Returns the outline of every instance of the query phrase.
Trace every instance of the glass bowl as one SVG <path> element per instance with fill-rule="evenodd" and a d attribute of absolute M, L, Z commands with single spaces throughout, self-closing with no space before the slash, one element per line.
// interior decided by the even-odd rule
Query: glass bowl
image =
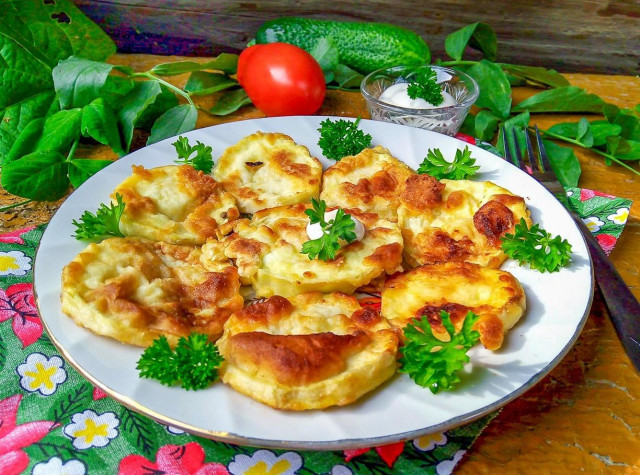
<path fill-rule="evenodd" d="M 452 69 L 438 66 L 425 66 L 433 69 L 438 74 L 438 78 L 445 78 L 440 82 L 443 90 L 451 95 L 455 101 L 454 105 L 424 109 L 402 107 L 378 100 L 381 94 L 389 87 L 395 84 L 410 82 L 416 71 L 423 67 L 407 66 L 398 66 L 375 71 L 366 76 L 361 83 L 361 92 L 365 99 L 372 119 L 390 122 L 422 128 L 453 136 L 458 132 L 471 106 L 477 99 L 479 92 L 478 84 L 473 78 L 466 74 Z"/>

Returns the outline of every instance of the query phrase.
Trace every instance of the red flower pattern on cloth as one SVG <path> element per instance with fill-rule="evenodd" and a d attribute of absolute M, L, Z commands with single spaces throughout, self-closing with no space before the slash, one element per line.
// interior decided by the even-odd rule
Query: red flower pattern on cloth
<path fill-rule="evenodd" d="M 3 475 L 15 475 L 19 474 L 26 469 L 29 464 L 29 458 L 23 449 L 37 442 L 45 436 L 57 424 L 51 421 L 35 421 L 22 424 L 16 425 L 18 407 L 23 396 L 19 394 L 0 401 L 0 465 Z"/>
<path fill-rule="evenodd" d="M 102 399 L 108 396 L 104 391 L 97 387 L 94 387 L 92 393 L 92 399 L 95 401 Z"/>
<path fill-rule="evenodd" d="M 32 283 L 19 283 L 9 287 L 6 291 L 0 288 L 0 323 L 12 318 L 12 329 L 21 342 L 24 348 L 32 344 L 40 338 L 43 328 L 35 304 Z"/>
<path fill-rule="evenodd" d="M 600 234 L 595 236 L 600 245 L 607 255 L 611 252 L 615 245 L 617 241 L 616 237 L 608 234 Z"/>
<path fill-rule="evenodd" d="M 154 463 L 142 456 L 138 455 L 128 455 L 121 460 L 118 473 L 120 475 L 147 475 L 151 473 L 155 475 L 229 475 L 227 468 L 223 465 L 218 463 L 204 463 L 205 453 L 202 447 L 196 442 L 190 442 L 183 446 L 171 445 L 166 445 L 160 448 L 156 454 L 156 462 Z"/>
<path fill-rule="evenodd" d="M 374 449 L 386 464 L 391 468 L 397 459 L 402 453 L 406 444 L 403 441 L 375 447 Z M 344 450 L 345 462 L 349 462 L 350 460 L 371 450 L 370 448 L 360 448 L 362 449 Z"/>
<path fill-rule="evenodd" d="M 30 227 L 11 232 L 0 235 L 0 243 L 15 244 L 24 244 L 24 240 L 21 236 L 26 233 L 34 229 L 35 225 Z"/>
<path fill-rule="evenodd" d="M 586 201 L 596 196 L 609 198 L 613 199 L 616 198 L 615 196 L 594 190 L 586 189 L 581 189 L 580 192 L 580 200 L 582 201 Z"/>

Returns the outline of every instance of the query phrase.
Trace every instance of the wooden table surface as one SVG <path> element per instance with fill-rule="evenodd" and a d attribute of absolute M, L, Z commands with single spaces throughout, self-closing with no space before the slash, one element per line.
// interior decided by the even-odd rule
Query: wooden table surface
<path fill-rule="evenodd" d="M 477 440 L 458 469 L 459 474 L 502 473 L 634 473 L 640 472 L 640 377 L 631 366 L 609 320 L 598 293 L 585 327 L 575 346 L 555 369 L 529 392 L 505 406 Z M 637 176 L 618 166 L 607 166 L 599 156 L 576 148 L 583 170 L 580 186 L 605 192 L 634 200 L 627 225 L 611 257 L 617 268 L 636 296 L 640 298 L 640 192 Z M 632 108 L 640 102 L 640 78 L 629 76 L 611 76 L 584 74 L 566 74 L 569 81 L 621 107 Z M 46 223 L 61 201 L 54 203 L 32 203 L 0 213 L 1 233 L 31 225 Z M 364 101 L 359 93 L 329 91 L 319 115 L 359 116 L 368 117 Z M 146 55 L 115 55 L 110 62 L 128 65 L 139 71 L 149 70 L 154 64 L 178 59 Z M 224 122 L 263 117 L 254 107 L 248 106 L 225 118 L 214 118 L 201 114 L 197 124 L 198 128 Z M 568 120 L 579 120 L 579 116 L 553 115 L 535 115 L 531 121 L 545 128 L 557 122 Z M 99 158 L 115 157 L 108 149 L 96 146 L 78 151 L 77 155 Z M 0 207 L 20 201 L 0 190 Z M 516 103 L 531 94 L 533 90 L 519 89 L 513 92 Z M 176 76 L 172 81 L 182 85 L 187 77 Z M 211 105 L 212 99 L 202 98 L 202 105 Z M 144 144 L 144 137 L 137 141 L 138 148 Z"/>

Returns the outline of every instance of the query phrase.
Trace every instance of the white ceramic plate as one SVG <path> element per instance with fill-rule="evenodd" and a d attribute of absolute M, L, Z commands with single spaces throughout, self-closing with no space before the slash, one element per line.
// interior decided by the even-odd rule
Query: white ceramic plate
<path fill-rule="evenodd" d="M 87 181 L 65 201 L 46 229 L 36 256 L 34 283 L 41 317 L 50 336 L 69 363 L 88 379 L 124 405 L 164 423 L 207 437 L 232 443 L 280 448 L 323 449 L 342 449 L 383 444 L 445 430 L 470 421 L 496 409 L 528 390 L 557 364 L 576 340 L 588 314 L 592 296 L 592 269 L 584 240 L 567 212 L 545 189 L 525 173 L 492 154 L 474 146 L 469 147 L 481 168 L 477 180 L 490 180 L 524 197 L 532 213 L 532 219 L 553 234 L 560 234 L 572 244 L 574 253 L 571 264 L 559 272 L 543 274 L 507 261 L 502 268 L 511 272 L 520 280 L 526 292 L 528 306 L 525 316 L 507 335 L 505 344 L 500 351 L 490 352 L 478 345 L 470 351 L 471 363 L 456 390 L 435 394 L 417 385 L 406 375 L 398 375 L 357 403 L 345 407 L 299 413 L 274 410 L 236 392 L 220 383 L 198 392 L 163 386 L 152 380 L 140 379 L 135 367 L 142 350 L 91 333 L 77 326 L 61 312 L 59 294 L 62 268 L 84 248 L 85 244 L 72 238 L 72 219 L 78 219 L 85 210 L 95 211 L 102 202 L 106 203 L 115 186 L 131 174 L 131 165 L 140 164 L 148 168 L 169 164 L 177 157 L 170 138 L 123 157 Z M 299 143 L 306 145 L 314 156 L 323 157 L 317 144 L 319 123 L 326 117 L 287 117 L 241 121 L 197 130 L 185 134 L 193 144 L 197 140 L 213 147 L 215 160 L 229 146 L 255 131 L 286 133 Z M 445 157 L 453 157 L 455 150 L 467 145 L 456 139 L 421 129 L 362 119 L 359 127 L 373 136 L 373 145 L 383 145 L 395 156 L 416 168 L 430 148 L 440 148 Z"/>

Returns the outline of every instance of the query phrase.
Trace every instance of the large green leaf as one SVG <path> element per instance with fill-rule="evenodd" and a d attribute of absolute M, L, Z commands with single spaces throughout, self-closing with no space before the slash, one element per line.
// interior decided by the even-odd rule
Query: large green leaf
<path fill-rule="evenodd" d="M 1 183 L 5 190 L 10 193 L 21 197 L 39 201 L 53 201 L 63 196 L 70 185 L 67 176 L 68 166 L 63 155 L 56 151 L 36 151 L 8 164 L 4 165 L 2 170 Z"/>
<path fill-rule="evenodd" d="M 478 22 L 469 25 L 448 35 L 445 41 L 445 49 L 448 55 L 457 60 L 461 60 L 467 45 L 483 52 L 486 58 L 491 61 L 495 61 L 497 54 L 497 38 L 491 27 L 487 24 Z"/>
<path fill-rule="evenodd" d="M 69 161 L 69 178 L 71 183 L 74 188 L 78 188 L 87 179 L 113 162 L 109 160 L 85 159 L 73 159 Z"/>
<path fill-rule="evenodd" d="M 53 91 L 44 91 L 33 95 L 21 101 L 15 103 L 0 112 L 0 164 L 3 163 L 21 132 L 32 120 L 44 117 L 50 111 L 55 99 L 55 95 Z"/>
<path fill-rule="evenodd" d="M 48 51 L 48 57 L 51 61 L 50 66 L 55 66 L 59 60 L 64 59 L 72 54 L 81 57 L 98 61 L 104 60 L 116 52 L 116 46 L 106 33 L 86 16 L 71 2 L 67 0 L 44 1 L 24 0 L 0 1 L 0 8 L 10 3 L 18 16 L 31 30 L 35 45 L 45 40 L 41 36 L 44 31 L 59 44 Z M 60 44 L 61 32 L 66 38 L 66 44 Z"/>
<path fill-rule="evenodd" d="M 84 107 L 98 97 L 101 90 L 104 85 L 109 74 L 113 68 L 113 65 L 72 56 L 69 58 L 60 62 L 53 70 L 53 75 L 54 86 L 62 108 L 67 109 L 73 107 Z"/>
<path fill-rule="evenodd" d="M 580 163 L 574 152 L 571 148 L 560 146 L 549 140 L 542 140 L 553 170 L 561 184 L 565 187 L 577 187 L 581 171 Z"/>
<path fill-rule="evenodd" d="M 157 96 L 163 91 L 157 81 L 146 81 L 137 83 L 134 88 L 124 97 L 121 107 L 117 112 L 119 121 L 122 127 L 124 151 L 128 151 L 133 137 L 133 131 L 138 120 L 149 106 L 155 101 Z"/>
<path fill-rule="evenodd" d="M 223 90 L 238 85 L 237 81 L 229 76 L 219 73 L 211 73 L 203 71 L 196 71 L 190 75 L 189 79 L 185 85 L 184 90 L 194 95 L 202 95 L 209 94 Z"/>
<path fill-rule="evenodd" d="M 215 115 L 226 115 L 234 112 L 241 107 L 252 103 L 251 99 L 249 98 L 244 89 L 240 88 L 232 91 L 226 92 L 216 103 L 210 110 L 211 113 Z"/>
<path fill-rule="evenodd" d="M 167 138 L 171 137 L 193 130 L 195 127 L 198 113 L 196 107 L 190 104 L 183 104 L 175 107 L 169 110 L 159 117 L 152 128 L 146 145 L 151 144 Z"/>
<path fill-rule="evenodd" d="M 517 104 L 513 109 L 514 112 L 528 110 L 531 112 L 571 112 L 594 113 L 602 113 L 605 102 L 599 96 L 587 93 L 585 90 L 575 86 L 568 86 L 559 88 L 543 91 L 532 96 Z"/>
<path fill-rule="evenodd" d="M 109 146 L 120 156 L 124 154 L 116 115 L 113 110 L 103 98 L 98 98 L 83 108 L 82 112 L 81 131 L 84 136 L 90 137 L 98 142 Z"/>
<path fill-rule="evenodd" d="M 45 120 L 43 131 L 35 147 L 35 150 L 47 151 L 54 150 L 66 154 L 71 147 L 71 144 L 80 136 L 80 128 L 82 113 L 81 109 L 78 108 L 69 110 L 63 110 L 52 115 Z"/>
<path fill-rule="evenodd" d="M 508 73 L 531 82 L 547 86 L 556 87 L 562 87 L 570 85 L 567 79 L 559 73 L 557 71 L 539 67 L 516 65 L 502 63 L 501 65 Z"/>
<path fill-rule="evenodd" d="M 511 89 L 508 79 L 501 67 L 487 60 L 482 60 L 466 70 L 478 83 L 480 92 L 475 105 L 481 108 L 486 108 L 490 110 L 497 116 L 502 119 L 508 118 L 510 113 L 512 100 Z"/>

